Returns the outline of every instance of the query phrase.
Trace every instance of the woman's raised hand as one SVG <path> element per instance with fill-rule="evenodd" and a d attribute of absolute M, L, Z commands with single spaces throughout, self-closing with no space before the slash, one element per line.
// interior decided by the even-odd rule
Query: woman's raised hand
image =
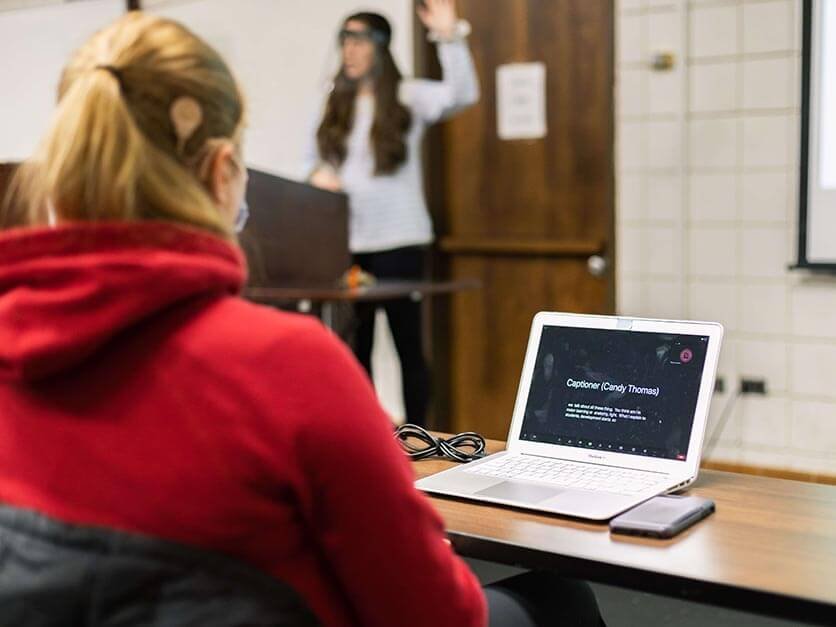
<path fill-rule="evenodd" d="M 447 39 L 453 36 L 456 28 L 457 21 L 457 17 L 454 0 L 424 0 L 423 3 L 418 5 L 417 10 L 418 15 L 422 22 L 429 31 L 435 33 L 443 39 Z"/>

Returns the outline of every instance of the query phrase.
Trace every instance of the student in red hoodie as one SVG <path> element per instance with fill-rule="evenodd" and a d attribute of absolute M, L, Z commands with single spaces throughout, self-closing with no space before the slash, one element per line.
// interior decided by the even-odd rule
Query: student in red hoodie
<path fill-rule="evenodd" d="M 179 24 L 133 11 L 92 38 L 73 57 L 62 74 L 55 119 L 35 157 L 17 175 L 14 198 L 25 213 L 25 227 L 0 233 L 0 502 L 79 529 L 93 527 L 146 536 L 232 556 L 284 582 L 302 598 L 323 625 L 478 627 L 489 623 L 485 595 L 474 576 L 446 542 L 440 518 L 412 485 L 411 467 L 394 442 L 391 427 L 364 373 L 347 349 L 314 319 L 254 305 L 240 298 L 246 268 L 233 231 L 247 182 L 239 142 L 245 117 L 242 94 L 220 56 Z M 599 624 L 598 610 L 586 586 L 524 575 L 487 591 L 491 624 L 541 625 L 540 612 L 572 619 L 571 624 Z"/>

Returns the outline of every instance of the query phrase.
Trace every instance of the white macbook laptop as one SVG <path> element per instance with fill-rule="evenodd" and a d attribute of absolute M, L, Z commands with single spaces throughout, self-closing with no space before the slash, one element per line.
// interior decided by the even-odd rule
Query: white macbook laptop
<path fill-rule="evenodd" d="M 597 520 L 605 520 L 654 496 L 680 489 L 696 480 L 723 332 L 720 324 L 541 312 L 534 318 L 505 451 L 419 480 L 415 485 L 424 491 Z"/>

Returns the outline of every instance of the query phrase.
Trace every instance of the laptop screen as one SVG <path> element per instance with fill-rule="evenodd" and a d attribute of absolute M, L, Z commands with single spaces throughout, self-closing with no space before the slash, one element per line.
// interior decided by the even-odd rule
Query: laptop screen
<path fill-rule="evenodd" d="M 528 396 L 521 433 L 521 440 L 680 460 L 686 459 L 708 345 L 708 336 L 567 327 L 544 326 Z"/>

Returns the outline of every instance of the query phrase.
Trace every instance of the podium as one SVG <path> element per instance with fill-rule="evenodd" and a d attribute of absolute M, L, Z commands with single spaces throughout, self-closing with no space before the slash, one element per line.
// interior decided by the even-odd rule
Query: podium
<path fill-rule="evenodd" d="M 293 307 L 306 312 L 316 308 L 325 324 L 333 329 L 335 305 L 349 302 L 370 302 L 407 298 L 417 301 L 430 294 L 446 294 L 480 287 L 477 281 L 382 281 L 370 286 L 350 288 L 341 286 L 340 279 L 352 263 L 348 245 L 348 203 L 346 194 L 330 192 L 263 172 L 251 169 L 247 197 L 251 216 L 240 239 L 250 267 L 250 280 L 244 296 L 255 302 L 280 307 Z"/>

